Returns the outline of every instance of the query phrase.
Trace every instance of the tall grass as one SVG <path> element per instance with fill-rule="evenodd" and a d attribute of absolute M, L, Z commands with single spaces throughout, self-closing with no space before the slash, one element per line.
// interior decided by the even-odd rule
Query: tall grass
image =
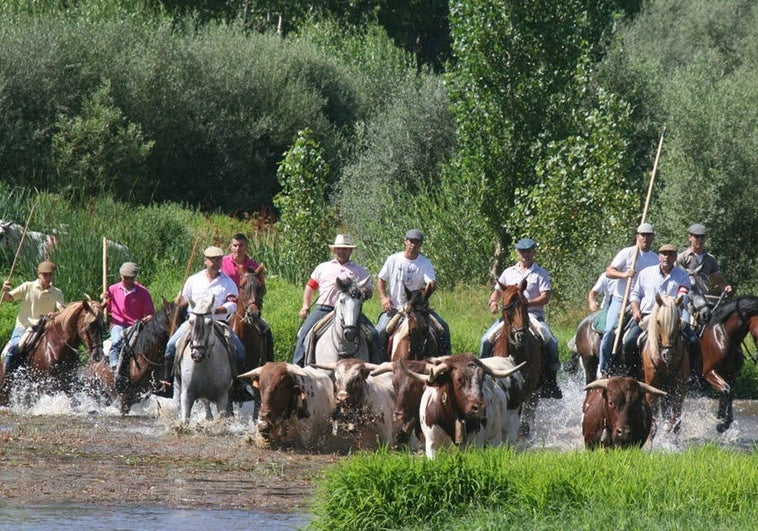
<path fill-rule="evenodd" d="M 758 453 L 746 454 L 705 446 L 674 454 L 663 454 L 640 451 L 576 452 L 565 453 L 532 451 L 521 453 L 505 448 L 446 453 L 431 461 L 420 457 L 383 451 L 358 455 L 343 461 L 327 471 L 317 490 L 314 529 L 599 529 L 751 529 L 758 514 Z"/>

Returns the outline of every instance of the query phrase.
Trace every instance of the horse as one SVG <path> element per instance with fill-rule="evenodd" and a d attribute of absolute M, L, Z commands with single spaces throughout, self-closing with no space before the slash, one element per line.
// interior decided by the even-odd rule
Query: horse
<path fill-rule="evenodd" d="M 656 304 L 647 321 L 647 335 L 642 350 L 642 363 L 645 383 L 669 393 L 664 397 L 650 396 L 654 417 L 666 418 L 670 429 L 677 433 L 680 427 L 682 406 L 687 390 L 687 382 L 689 374 L 689 357 L 682 334 L 681 313 L 682 297 L 674 298 L 666 295 L 656 294 Z M 656 431 L 652 431 L 650 436 L 651 440 Z"/>
<path fill-rule="evenodd" d="M 59 389 L 65 392 L 70 391 L 80 364 L 79 346 L 84 345 L 89 360 L 98 361 L 103 358 L 103 336 L 105 328 L 103 305 L 95 301 L 86 299 L 71 303 L 45 323 L 42 333 L 26 355 L 23 364 L 30 375 L 43 379 L 51 389 Z M 0 363 L 0 403 L 7 403 L 11 381 L 6 381 L 4 366 Z"/>
<path fill-rule="evenodd" d="M 211 401 L 216 404 L 219 416 L 229 416 L 229 397 L 233 376 L 233 361 L 236 356 L 233 343 L 225 335 L 225 325 L 215 322 L 212 316 L 214 297 L 205 297 L 195 301 L 190 301 L 189 329 L 178 344 L 174 380 L 174 400 L 180 404 L 181 419 L 185 425 L 189 423 L 192 406 L 197 399 L 205 400 L 206 421 L 213 418 L 210 406 Z"/>
<path fill-rule="evenodd" d="M 688 295 L 688 309 L 690 316 L 690 324 L 698 335 L 701 334 L 706 324 L 710 321 L 712 314 L 712 307 L 709 301 L 707 284 L 701 275 L 695 271 L 687 270 L 690 280 L 690 289 Z"/>
<path fill-rule="evenodd" d="M 115 373 L 115 390 L 121 397 L 120 410 L 123 415 L 128 413 L 132 405 L 149 395 L 160 391 L 159 381 L 163 378 L 165 346 L 178 325 L 178 315 L 182 309 L 173 302 L 164 301 L 163 306 L 146 322 L 139 321 L 126 329 Z"/>
<path fill-rule="evenodd" d="M 409 360 L 422 360 L 438 356 L 440 352 L 438 333 L 442 333 L 430 312 L 429 299 L 432 293 L 428 285 L 420 290 L 410 291 L 405 288 L 407 301 L 400 309 L 396 317 L 391 320 L 388 328 L 395 327 L 389 338 L 390 361 Z"/>
<path fill-rule="evenodd" d="M 599 365 L 599 356 L 600 348 L 603 332 L 597 329 L 595 325 L 598 316 L 602 315 L 601 320 L 604 327 L 605 315 L 600 309 L 584 317 L 580 322 L 577 328 L 577 332 L 570 342 L 569 347 L 576 356 L 578 356 L 585 373 L 585 384 L 587 385 L 593 382 L 596 378 L 597 372 Z"/>
<path fill-rule="evenodd" d="M 758 296 L 743 296 L 727 302 L 715 309 L 713 316 L 703 330 L 700 346 L 702 355 L 702 376 L 719 394 L 717 432 L 722 433 L 728 429 L 733 420 L 733 388 L 744 361 L 741 345 L 747 334 L 751 334 L 755 343 L 758 344 Z"/>
<path fill-rule="evenodd" d="M 261 316 L 265 286 L 259 275 L 260 271 L 254 271 L 239 265 L 240 276 L 241 280 L 236 312 L 231 316 L 229 324 L 245 347 L 245 357 L 243 365 L 237 369 L 239 373 L 245 373 L 273 360 L 273 343 L 268 325 Z"/>
<path fill-rule="evenodd" d="M 344 358 L 356 358 L 365 362 L 369 362 L 369 345 L 366 337 L 362 330 L 360 318 L 362 312 L 363 294 L 362 288 L 366 281 L 359 283 L 349 280 L 337 278 L 336 283 L 340 291 L 331 322 L 327 323 L 323 332 L 315 331 L 324 320 L 317 323 L 312 330 L 320 335 L 315 347 L 315 364 L 330 364 Z M 310 353 L 313 349 L 307 344 L 315 337 L 311 335 L 306 342 L 306 352 Z M 325 319 L 329 319 L 328 315 Z"/>
<path fill-rule="evenodd" d="M 518 285 L 507 285 L 499 284 L 502 291 L 501 303 L 502 311 L 502 325 L 493 342 L 492 357 L 512 357 L 514 366 L 526 362 L 526 366 L 521 371 L 524 378 L 524 384 L 522 388 L 522 395 L 517 397 L 509 397 L 509 401 L 520 401 L 522 405 L 521 425 L 518 433 L 525 438 L 529 436 L 534 419 L 535 410 L 539 400 L 539 390 L 542 366 L 542 355 L 539 341 L 530 328 L 530 319 L 527 309 L 528 303 L 524 293 L 526 286 L 525 280 Z"/>

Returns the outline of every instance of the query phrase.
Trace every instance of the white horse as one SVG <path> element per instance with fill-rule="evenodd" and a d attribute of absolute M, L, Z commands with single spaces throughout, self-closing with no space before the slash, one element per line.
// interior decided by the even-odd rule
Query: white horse
<path fill-rule="evenodd" d="M 215 402 L 219 416 L 228 416 L 229 394 L 233 379 L 231 357 L 236 355 L 233 344 L 228 337 L 229 332 L 224 330 L 224 325 L 215 322 L 212 317 L 213 297 L 209 297 L 190 302 L 189 329 L 178 345 L 179 369 L 175 374 L 174 383 L 174 400 L 180 402 L 181 418 L 184 423 L 189 423 L 191 410 L 195 401 L 199 399 L 204 401 L 207 421 L 213 418 L 210 406 L 210 401 Z"/>
<path fill-rule="evenodd" d="M 356 358 L 365 362 L 369 362 L 369 348 L 367 339 L 363 333 L 360 321 L 363 299 L 362 289 L 365 285 L 367 279 L 360 283 L 356 283 L 351 280 L 344 280 L 337 278 L 337 284 L 341 292 L 336 303 L 333 318 L 327 329 L 321 335 L 315 347 L 315 364 L 330 364 L 344 358 Z"/>

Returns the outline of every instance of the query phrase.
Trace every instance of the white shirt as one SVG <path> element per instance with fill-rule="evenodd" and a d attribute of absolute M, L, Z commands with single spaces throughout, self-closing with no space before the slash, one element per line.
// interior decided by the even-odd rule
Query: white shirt
<path fill-rule="evenodd" d="M 643 252 L 638 250 L 637 245 L 625 248 L 619 251 L 610 264 L 622 274 L 630 269 L 636 251 L 638 252 L 635 267 L 637 273 L 646 268 L 655 265 L 659 264 L 658 254 L 652 251 Z M 626 290 L 627 278 L 616 279 L 616 286 L 614 295 L 622 300 Z"/>
<path fill-rule="evenodd" d="M 398 308 L 407 302 L 405 287 L 410 291 L 416 291 L 421 289 L 430 282 L 436 280 L 435 270 L 429 259 L 420 254 L 413 260 L 407 259 L 402 251 L 389 256 L 378 274 L 378 278 L 382 280 L 387 284 L 389 297 L 394 308 Z"/>
<path fill-rule="evenodd" d="M 213 281 L 208 277 L 207 270 L 203 270 L 187 278 L 181 293 L 182 297 L 187 301 L 191 301 L 195 302 L 201 298 L 213 296 L 214 300 L 214 308 L 225 306 L 227 314 L 213 314 L 213 318 L 217 320 L 225 320 L 235 312 L 237 307 L 237 298 L 239 294 L 238 288 L 232 279 L 221 271 Z"/>
<path fill-rule="evenodd" d="M 546 270 L 534 263 L 526 270 L 522 271 L 518 263 L 504 270 L 498 279 L 499 283 L 505 285 L 519 285 L 525 278 L 527 283 L 524 293 L 527 300 L 530 301 L 538 297 L 541 293 L 551 291 L 551 284 L 549 275 Z M 543 320 L 545 316 L 545 311 L 543 306 L 530 306 L 527 312 Z M 499 284 L 496 284 L 494 289 L 499 290 Z"/>

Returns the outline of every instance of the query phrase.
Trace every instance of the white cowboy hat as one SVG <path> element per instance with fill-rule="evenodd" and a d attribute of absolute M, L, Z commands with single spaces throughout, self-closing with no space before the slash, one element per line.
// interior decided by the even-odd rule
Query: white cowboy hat
<path fill-rule="evenodd" d="M 352 241 L 349 236 L 342 234 L 337 234 L 334 243 L 329 245 L 329 249 L 340 248 L 348 248 L 353 249 L 357 247 Z"/>

